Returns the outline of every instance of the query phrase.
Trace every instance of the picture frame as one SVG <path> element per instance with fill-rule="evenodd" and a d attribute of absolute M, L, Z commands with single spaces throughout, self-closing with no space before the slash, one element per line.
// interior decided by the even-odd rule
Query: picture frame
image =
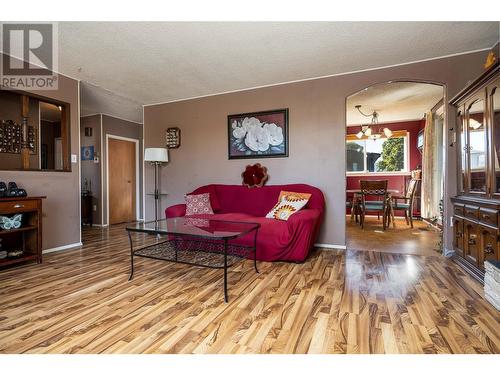
<path fill-rule="evenodd" d="M 228 159 L 249 159 L 289 157 L 289 110 L 286 108 L 273 110 L 228 115 L 227 119 L 228 153 Z"/>
<path fill-rule="evenodd" d="M 82 146 L 81 149 L 81 159 L 82 161 L 89 160 L 94 160 L 94 146 L 92 145 L 90 146 Z"/>

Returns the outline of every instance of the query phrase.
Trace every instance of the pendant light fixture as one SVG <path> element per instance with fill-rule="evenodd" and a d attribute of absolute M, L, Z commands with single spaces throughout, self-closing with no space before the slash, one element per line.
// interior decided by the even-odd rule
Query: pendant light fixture
<path fill-rule="evenodd" d="M 389 138 L 392 136 L 392 132 L 388 127 L 378 129 L 378 132 L 373 130 L 372 127 L 376 127 L 378 124 L 378 114 L 375 110 L 370 114 L 366 114 L 361 111 L 361 105 L 356 105 L 355 107 L 363 116 L 367 117 L 371 117 L 371 125 L 362 125 L 360 132 L 357 133 L 356 136 L 359 139 L 365 137 L 372 140 L 376 140 L 380 138 Z"/>

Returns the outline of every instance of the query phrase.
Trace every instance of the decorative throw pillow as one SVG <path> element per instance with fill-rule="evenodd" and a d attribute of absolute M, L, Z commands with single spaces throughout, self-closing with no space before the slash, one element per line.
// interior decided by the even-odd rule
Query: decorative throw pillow
<path fill-rule="evenodd" d="M 217 197 L 217 195 L 215 185 L 211 184 L 212 185 L 207 185 L 203 187 L 199 188 L 192 192 L 187 194 L 188 195 L 192 195 L 209 193 L 210 195 L 210 203 L 211 207 L 215 214 L 216 213 L 218 212 L 222 209 Z"/>
<path fill-rule="evenodd" d="M 277 202 L 281 202 L 284 197 L 286 197 L 286 199 L 290 201 L 303 200 L 305 199 L 307 204 L 307 202 L 310 198 L 313 195 L 309 193 L 302 193 L 285 191 L 281 191 Z"/>
<path fill-rule="evenodd" d="M 186 209 L 186 216 L 196 215 L 203 214 L 214 214 L 214 213 L 210 204 L 210 193 L 203 193 L 205 194 L 191 195 L 185 195 Z"/>
<path fill-rule="evenodd" d="M 308 201 L 312 194 L 306 193 L 297 193 L 293 192 L 281 191 L 278 202 L 273 208 L 266 216 L 266 218 L 273 218 L 279 220 L 288 220 L 291 215 L 295 213 L 301 209 L 306 205 Z"/>

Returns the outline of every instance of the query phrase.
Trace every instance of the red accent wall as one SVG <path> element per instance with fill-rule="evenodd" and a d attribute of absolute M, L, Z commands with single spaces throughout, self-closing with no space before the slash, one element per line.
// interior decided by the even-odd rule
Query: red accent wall
<path fill-rule="evenodd" d="M 393 131 L 401 130 L 405 130 L 409 132 L 409 164 L 410 170 L 418 169 L 416 168 L 422 164 L 422 156 L 417 147 L 417 138 L 419 131 L 425 127 L 425 119 L 412 121 L 402 122 L 387 124 L 381 124 L 380 127 L 386 127 Z M 347 176 L 347 189 L 359 189 L 359 180 L 369 180 L 388 179 L 388 188 L 398 190 L 402 193 L 404 192 L 405 182 L 405 174 L 399 175 L 391 175 L 355 176 Z M 359 132 L 361 128 L 360 126 L 347 127 L 347 134 L 355 134 Z"/>

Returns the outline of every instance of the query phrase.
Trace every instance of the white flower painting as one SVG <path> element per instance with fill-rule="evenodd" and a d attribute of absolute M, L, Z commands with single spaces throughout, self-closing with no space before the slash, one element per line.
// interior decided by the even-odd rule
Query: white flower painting
<path fill-rule="evenodd" d="M 279 110 L 275 111 L 263 112 L 253 114 L 235 115 L 228 116 L 229 136 L 229 158 L 244 158 L 265 157 L 288 156 L 287 139 L 286 135 L 288 116 L 288 110 Z"/>

